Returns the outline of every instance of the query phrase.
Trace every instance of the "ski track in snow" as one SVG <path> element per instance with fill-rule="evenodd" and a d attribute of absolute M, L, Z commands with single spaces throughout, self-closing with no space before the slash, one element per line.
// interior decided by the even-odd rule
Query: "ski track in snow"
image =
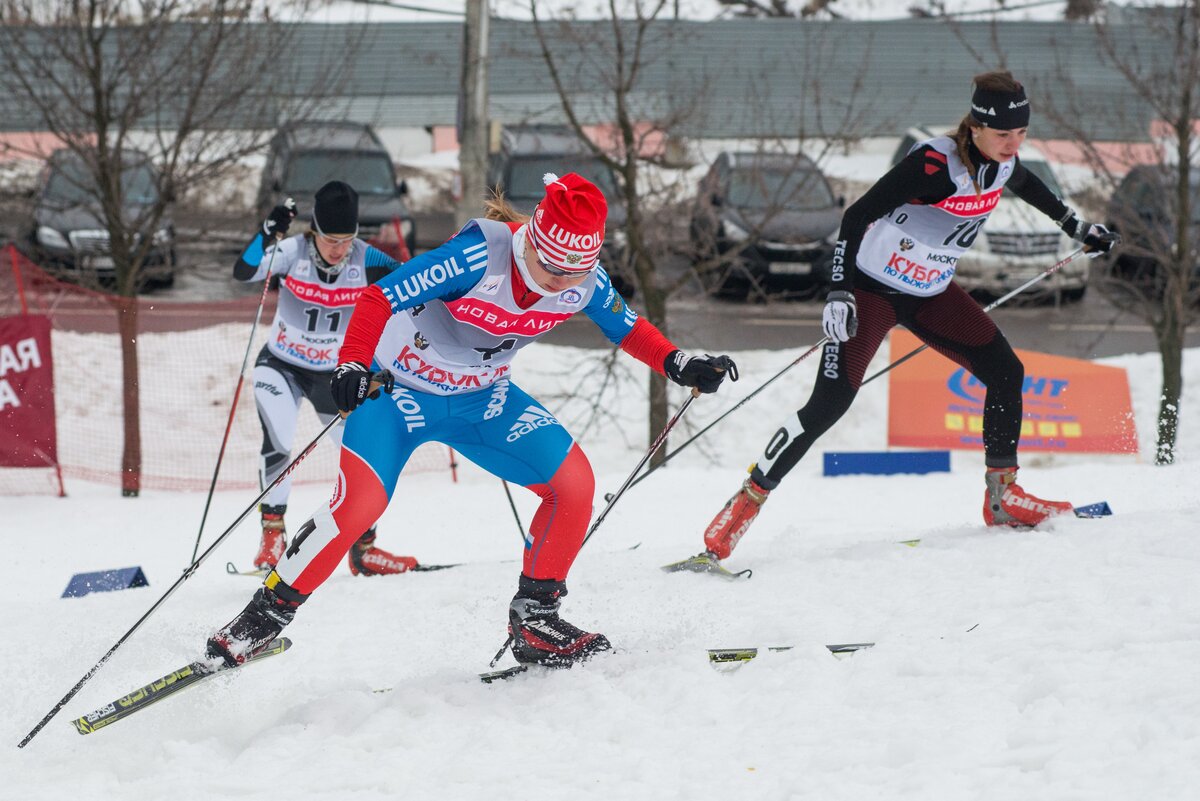
<path fill-rule="evenodd" d="M 803 362 L 670 465 L 625 495 L 575 564 L 563 613 L 571 622 L 606 633 L 620 651 L 580 669 L 483 686 L 476 678 L 505 636 L 505 611 L 517 579 L 519 535 L 498 480 L 464 462 L 457 486 L 441 473 L 407 476 L 380 526 L 380 545 L 431 562 L 474 562 L 456 570 L 365 580 L 340 567 L 286 631 L 296 644 L 288 653 L 233 675 L 217 677 L 83 739 L 68 722 L 196 657 L 209 633 L 245 606 L 257 581 L 224 574 L 225 560 L 246 564 L 257 546 L 256 514 L 243 524 L 23 751 L 15 744 L 178 576 L 191 551 L 204 493 L 145 492 L 138 500 L 121 499 L 116 488 L 69 481 L 69 497 L 4 497 L 0 527 L 10 554 L 0 565 L 0 598 L 6 647 L 0 653 L 0 799 L 503 799 L 541 796 L 580 799 L 978 799 L 1187 798 L 1200 780 L 1200 616 L 1196 511 L 1200 442 L 1186 398 L 1179 461 L 1170 469 L 1151 466 L 1159 374 L 1156 354 L 1104 360 L 1130 370 L 1142 459 L 1026 454 L 1020 481 L 1035 493 L 1083 504 L 1108 499 L 1117 515 L 1100 520 L 1059 519 L 1034 532 L 992 532 L 981 526 L 982 456 L 955 451 L 949 475 L 821 478 L 819 450 L 885 448 L 887 388 L 872 385 L 771 499 L 727 566 L 755 568 L 753 580 L 736 583 L 657 569 L 701 549 L 701 530 L 742 477 L 776 423 L 808 396 L 816 361 Z M 644 372 L 635 366 L 612 404 L 614 419 L 591 427 L 583 443 L 598 474 L 597 510 L 637 461 L 644 436 Z M 586 404 L 555 397 L 585 378 L 577 366 L 586 351 L 535 345 L 518 360 L 514 378 L 578 432 Z M 738 353 L 743 381 L 694 404 L 685 421 L 695 430 L 795 357 L 789 352 Z M 142 565 L 151 587 L 59 600 L 71 573 Z M 796 645 L 736 667 L 710 667 L 705 648 Z M 236 517 L 254 495 L 225 491 L 214 498 L 206 543 Z M 291 531 L 327 496 L 328 485 L 295 487 L 287 520 Z M 225 409 L 217 407 L 196 440 L 205 459 L 223 428 Z M 877 646 L 844 659 L 831 658 L 824 643 L 876 641 Z M 1200 386 L 1196 351 L 1184 362 L 1188 388 Z M 514 489 L 522 519 L 533 516 L 533 494 Z M 918 536 L 919 548 L 895 544 Z"/>

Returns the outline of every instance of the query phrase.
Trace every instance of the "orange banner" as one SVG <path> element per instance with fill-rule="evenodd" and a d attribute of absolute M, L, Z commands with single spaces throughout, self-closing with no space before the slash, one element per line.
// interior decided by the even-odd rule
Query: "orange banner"
<path fill-rule="evenodd" d="M 1092 362 L 1029 351 L 1016 350 L 1025 367 L 1022 426 L 1020 448 L 1025 451 L 1096 453 L 1137 453 L 1137 438 L 1126 371 L 1122 368 L 1096 365 Z M 929 348 L 889 374 L 889 446 L 929 448 L 981 449 L 985 386 L 968 371 Z M 897 328 L 891 333 L 891 359 L 895 361 L 923 344 L 908 331 Z"/>

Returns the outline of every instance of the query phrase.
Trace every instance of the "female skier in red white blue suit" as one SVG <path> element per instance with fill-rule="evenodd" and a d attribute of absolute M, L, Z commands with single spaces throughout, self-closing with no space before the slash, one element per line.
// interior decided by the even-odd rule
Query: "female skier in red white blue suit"
<path fill-rule="evenodd" d="M 557 614 L 568 572 L 581 546 L 592 509 L 595 482 L 587 457 L 551 412 L 512 381 L 509 368 L 516 352 L 582 310 L 614 344 L 679 384 L 714 393 L 728 373 L 736 380 L 736 366 L 727 356 L 687 356 L 626 305 L 598 261 L 607 213 L 606 199 L 593 184 L 573 173 L 560 178 L 548 173 L 546 194 L 527 223 L 500 197 L 489 203 L 489 219 L 473 219 L 449 242 L 410 261 L 367 289 L 358 299 L 331 384 L 338 408 L 350 414 L 343 437 L 339 481 L 331 501 L 306 523 L 246 609 L 208 641 L 209 654 L 237 665 L 275 638 L 305 600 L 325 580 L 361 532 L 381 515 L 394 495 L 399 474 L 415 447 L 432 440 L 448 444 L 493 474 L 534 491 L 542 500 L 526 536 L 522 571 L 508 617 L 514 655 L 520 662 L 567 666 L 611 647 L 603 635 L 580 630 Z M 366 405 L 372 368 L 391 371 L 396 390 Z"/>

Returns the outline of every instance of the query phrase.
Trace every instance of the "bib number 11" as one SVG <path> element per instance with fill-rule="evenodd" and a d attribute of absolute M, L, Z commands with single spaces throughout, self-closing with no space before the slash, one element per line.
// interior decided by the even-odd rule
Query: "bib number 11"
<path fill-rule="evenodd" d="M 313 332 L 317 331 L 317 327 L 321 316 L 322 309 L 318 307 L 307 307 L 303 312 L 307 319 L 306 331 Z M 328 311 L 324 314 L 327 324 L 327 330 L 332 333 L 336 333 L 340 326 L 340 322 L 342 315 L 342 311 Z"/>

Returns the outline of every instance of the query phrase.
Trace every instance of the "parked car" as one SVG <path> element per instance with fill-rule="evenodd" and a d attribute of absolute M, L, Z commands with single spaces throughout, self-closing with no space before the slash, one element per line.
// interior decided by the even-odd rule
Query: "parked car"
<path fill-rule="evenodd" d="M 1076 247 L 1051 219 L 1009 193 L 1004 193 L 992 212 L 984 229 L 984 233 L 958 261 L 955 281 L 963 288 L 978 295 L 998 296 L 1018 287 L 1053 265 Z M 1077 259 L 1028 290 L 1029 297 L 1056 295 L 1063 300 L 1079 300 L 1086 294 L 1089 276 L 1089 259 Z M 1071 204 L 1044 156 L 1035 146 L 1025 143 L 1019 151 L 1020 162 L 1040 179 L 1067 204 Z M 918 142 L 953 131 L 953 126 L 921 126 L 907 130 L 893 156 L 893 165 L 904 158 Z"/>
<path fill-rule="evenodd" d="M 1122 234 L 1122 244 L 1109 259 L 1112 276 L 1142 284 L 1162 283 L 1161 258 L 1174 246 L 1176 239 L 1176 213 L 1172 210 L 1176 196 L 1177 168 L 1164 165 L 1141 165 L 1129 170 L 1108 203 L 1106 225 Z M 1190 239 L 1193 249 L 1191 255 L 1193 274 L 1200 278 L 1200 169 L 1189 170 L 1190 188 Z"/>
<path fill-rule="evenodd" d="M 307 224 L 310 220 L 314 195 L 319 188 L 331 180 L 343 181 L 353 187 L 359 195 L 359 237 L 380 246 L 391 255 L 405 258 L 415 252 L 416 236 L 414 220 L 403 199 L 409 191 L 404 181 L 396 182 L 393 161 L 376 132 L 369 125 L 346 122 L 298 121 L 281 127 L 271 139 L 255 205 L 261 218 L 286 197 L 295 198 L 299 208 L 299 222 Z M 402 238 L 407 253 L 399 253 L 396 247 Z"/>
<path fill-rule="evenodd" d="M 508 127 L 502 130 L 497 147 L 489 154 L 487 184 L 493 190 L 499 188 L 515 209 L 525 214 L 531 214 L 545 194 L 544 174 L 551 173 L 562 175 L 573 172 L 593 182 L 608 201 L 605 242 L 600 253 L 600 259 L 618 291 L 627 298 L 634 297 L 635 285 L 624 264 L 624 226 L 627 216 L 612 169 L 592 153 L 586 144 L 580 141 L 571 129 L 563 126 L 532 125 Z"/>
<path fill-rule="evenodd" d="M 33 194 L 32 214 L 23 237 L 32 258 L 53 272 L 89 283 L 110 283 L 116 276 L 111 254 L 110 239 L 91 172 L 81 157 L 70 149 L 64 148 L 54 152 L 48 157 Z M 147 153 L 130 149 L 121 151 L 123 214 L 125 220 L 135 223 L 160 201 L 158 172 Z M 140 274 L 142 286 L 170 286 L 174 281 L 176 265 L 175 232 L 169 203 L 152 235 L 151 247 Z"/>
<path fill-rule="evenodd" d="M 728 152 L 721 152 L 700 182 L 691 217 L 690 230 L 697 264 L 705 266 L 704 274 L 714 276 L 708 286 L 720 296 L 745 299 L 753 286 L 772 293 L 812 295 L 827 283 L 829 264 L 840 223 L 844 199 L 835 195 L 829 181 L 816 164 L 804 155 Z"/>

